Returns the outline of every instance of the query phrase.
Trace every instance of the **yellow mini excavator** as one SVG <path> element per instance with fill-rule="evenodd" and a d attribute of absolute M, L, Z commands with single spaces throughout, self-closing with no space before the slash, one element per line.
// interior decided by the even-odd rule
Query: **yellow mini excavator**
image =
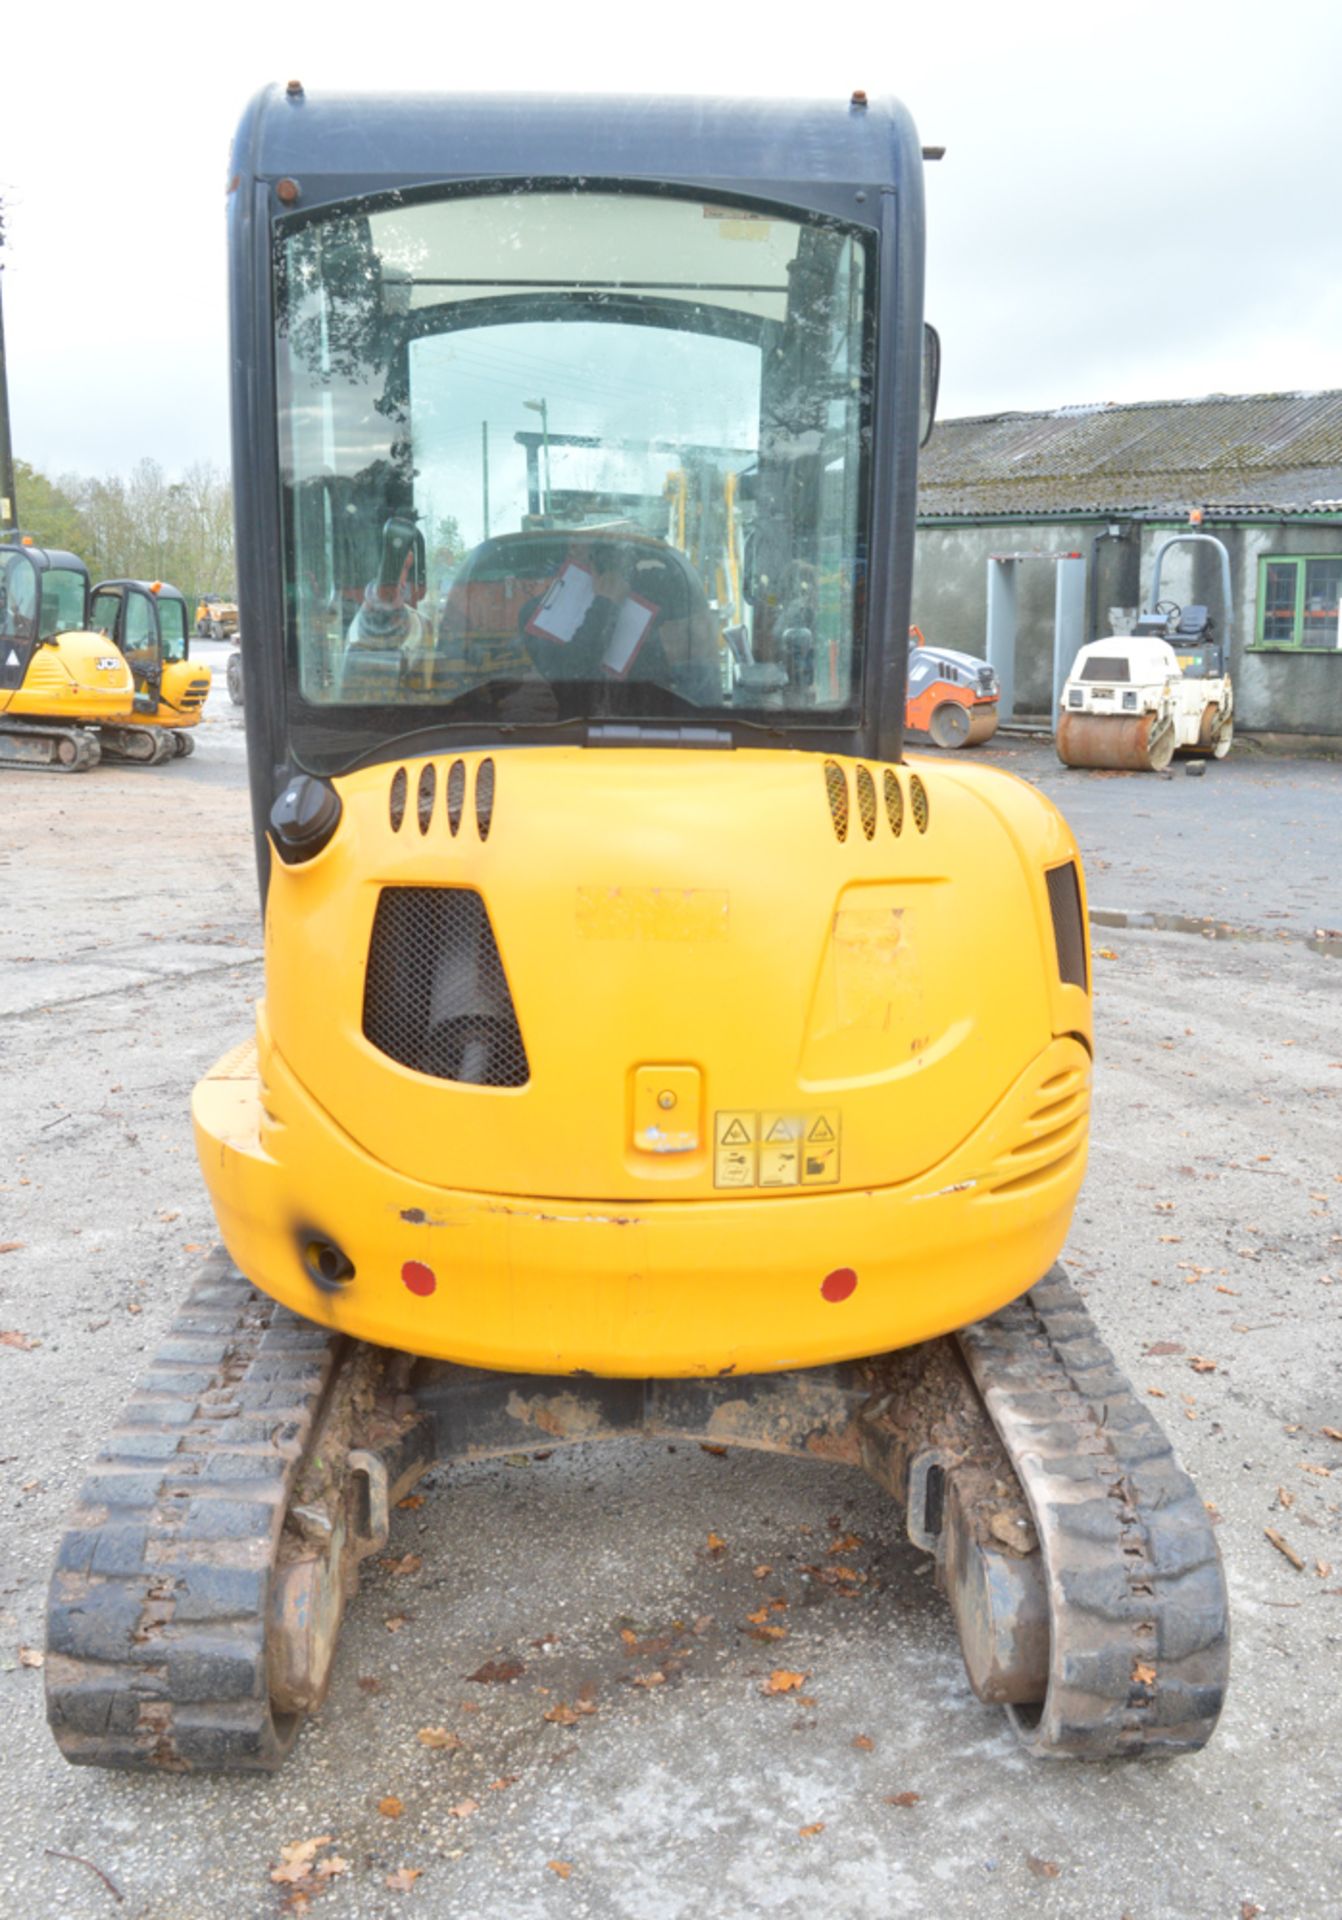
<path fill-rule="evenodd" d="M 1207 1513 L 1153 1418 L 1116 1367 L 1057 1262 L 1086 1163 L 1093 1032 L 1083 875 L 1070 829 L 1037 790 L 959 757 L 906 760 L 902 743 L 918 448 L 934 403 L 935 343 L 922 324 L 922 158 L 910 117 L 892 101 L 787 102 L 310 96 L 296 81 L 257 98 L 237 132 L 230 190 L 234 462 L 250 777 L 266 928 L 266 985 L 255 1028 L 196 1088 L 194 1129 L 223 1240 L 90 1472 L 52 1575 L 45 1671 L 50 1725 L 71 1761 L 152 1768 L 273 1768 L 325 1692 L 342 1612 L 398 1498 L 428 1463 L 640 1431 L 850 1462 L 889 1490 L 951 1604 L 974 1692 L 1004 1706 L 1029 1752 L 1099 1758 L 1195 1750 L 1215 1726 L 1228 1669 L 1225 1588 Z M 624 516 L 707 450 L 733 449 L 732 495 L 749 505 L 749 552 L 730 608 L 680 548 Z M 418 601 L 414 534 L 451 516 L 510 625 L 510 645 L 471 656 Z M 548 474 L 581 444 L 584 512 L 570 523 Z M 526 550 L 511 591 L 491 573 L 508 535 Z M 526 465 L 540 411 L 545 494 L 531 498 Z"/>
<path fill-rule="evenodd" d="M 119 651 L 100 633 L 88 630 L 88 572 L 72 553 L 40 547 L 32 536 L 16 532 L 0 541 L 0 766 L 77 773 L 98 764 L 104 746 L 98 729 L 130 719 L 134 692 L 130 669 Z"/>
<path fill-rule="evenodd" d="M 109 636 L 132 668 L 136 693 L 132 712 L 120 727 L 104 730 L 104 750 L 117 758 L 154 763 L 191 754 L 195 745 L 191 730 L 199 724 L 212 681 L 210 667 L 191 660 L 187 601 L 179 589 L 161 582 L 119 579 L 100 582 L 92 590 L 90 624 Z"/>

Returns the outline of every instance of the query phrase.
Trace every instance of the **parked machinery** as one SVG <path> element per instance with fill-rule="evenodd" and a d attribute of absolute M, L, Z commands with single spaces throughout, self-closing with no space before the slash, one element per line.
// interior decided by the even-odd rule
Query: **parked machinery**
<path fill-rule="evenodd" d="M 76 773 L 98 764 L 104 744 L 98 730 L 130 719 L 135 691 L 130 669 L 119 651 L 100 633 L 89 630 L 87 569 L 72 553 L 40 547 L 31 536 L 16 532 L 0 542 L 0 766 Z"/>
<path fill-rule="evenodd" d="M 1233 687 L 1228 668 L 1228 639 L 1232 614 L 1230 563 L 1225 544 L 1209 534 L 1181 534 L 1162 542 L 1154 561 L 1150 609 L 1139 616 L 1133 633 L 1092 642 L 1080 649 L 1064 687 L 1056 737 L 1057 753 L 1066 766 L 1081 768 L 1163 771 L 1177 752 L 1223 759 L 1231 748 L 1233 733 Z M 1160 598 L 1161 563 L 1168 549 L 1184 542 L 1215 547 L 1221 559 L 1223 627 L 1218 635 L 1205 605 L 1183 606 Z"/>
<path fill-rule="evenodd" d="M 201 596 L 195 611 L 195 631 L 198 636 L 215 640 L 236 638 L 239 623 L 237 605 L 217 594 L 207 593 Z"/>
<path fill-rule="evenodd" d="M 325 1692 L 342 1611 L 398 1497 L 428 1462 L 641 1431 L 861 1464 L 899 1503 L 951 1601 L 974 1690 L 1006 1707 L 1030 1752 L 1091 1757 L 1189 1751 L 1212 1733 L 1226 1678 L 1225 1588 L 1206 1510 L 1058 1266 L 1087 1154 L 1092 1027 L 1084 886 L 1074 837 L 1036 788 L 965 760 L 902 760 L 917 449 L 933 393 L 922 316 L 922 162 L 913 123 L 892 101 L 789 102 L 308 96 L 296 82 L 259 97 L 236 135 L 231 211 L 235 463 L 250 775 L 266 925 L 266 989 L 253 1040 L 232 1048 L 195 1090 L 196 1141 L 227 1250 L 211 1260 L 84 1487 L 51 1584 L 45 1671 L 50 1724 L 71 1761 L 162 1768 L 273 1768 Z M 609 456 L 600 485 L 617 492 L 632 444 L 679 466 L 729 417 L 752 492 L 749 656 L 726 687 L 711 582 L 662 537 L 572 540 L 546 557 L 543 593 L 493 593 L 500 532 L 524 532 L 527 474 L 514 436 L 495 432 L 486 477 L 468 421 L 526 422 L 541 397 Z M 481 621 L 507 607 L 517 646 L 470 657 L 459 622 L 406 619 L 408 528 L 441 514 L 481 555 Z M 383 571 L 328 578 L 349 516 L 303 511 L 304 485 L 342 465 L 362 549 L 382 539 Z"/>
<path fill-rule="evenodd" d="M 135 683 L 134 709 L 121 725 L 103 728 L 103 752 L 110 757 L 153 764 L 192 753 L 194 746 L 191 730 L 198 726 L 213 679 L 209 667 L 189 659 L 188 605 L 183 594 L 173 586 L 155 581 L 119 579 L 100 582 L 92 590 L 90 624 L 112 639 L 132 669 Z"/>
<path fill-rule="evenodd" d="M 1000 688 L 997 672 L 984 660 L 952 649 L 928 644 L 917 626 L 910 627 L 905 725 L 911 730 L 928 734 L 939 748 L 953 749 L 980 744 L 992 737 L 998 727 Z"/>

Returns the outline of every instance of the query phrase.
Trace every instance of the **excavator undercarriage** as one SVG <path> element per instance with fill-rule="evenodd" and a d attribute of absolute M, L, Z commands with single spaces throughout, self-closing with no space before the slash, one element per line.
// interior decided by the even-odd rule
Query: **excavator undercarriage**
<path fill-rule="evenodd" d="M 304 1716 L 324 1697 L 344 1609 L 357 1588 L 359 1561 L 387 1544 L 390 1510 L 430 1465 L 637 1434 L 751 1448 L 861 1467 L 900 1504 L 912 1543 L 932 1556 L 977 1697 L 1004 1706 L 1023 1744 L 1035 1755 L 1103 1759 L 1193 1751 L 1212 1733 L 1227 1677 L 1226 1599 L 1218 1552 L 1201 1500 L 1096 1333 L 1083 1301 L 1057 1268 L 1020 1300 L 953 1336 L 859 1362 L 801 1372 L 651 1381 L 504 1374 L 421 1360 L 348 1340 L 302 1320 L 251 1288 L 220 1251 L 207 1266 L 87 1480 L 52 1577 L 46 1674 L 49 1719 L 64 1754 L 74 1763 L 171 1770 L 271 1770 L 284 1760 Z"/>

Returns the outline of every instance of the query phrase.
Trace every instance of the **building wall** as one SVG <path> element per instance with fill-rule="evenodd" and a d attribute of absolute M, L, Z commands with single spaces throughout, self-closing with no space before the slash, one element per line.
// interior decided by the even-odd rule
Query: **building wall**
<path fill-rule="evenodd" d="M 1087 561 L 1087 638 L 1109 633 L 1108 608 L 1147 606 L 1156 549 L 1175 533 L 1199 531 L 1221 539 L 1230 554 L 1233 609 L 1230 658 L 1239 724 L 1248 730 L 1342 736 L 1342 650 L 1327 652 L 1256 648 L 1259 561 L 1262 557 L 1342 553 L 1342 523 L 1208 519 L 1195 530 L 1184 520 L 1147 522 L 1117 517 L 1055 521 L 920 525 L 916 542 L 913 617 L 928 640 L 986 654 L 987 568 L 991 555 L 1008 553 L 1056 556 L 1079 551 Z M 1051 710 L 1055 569 L 1042 558 L 1018 569 L 1016 714 L 1047 717 Z M 1160 597 L 1182 604 L 1206 604 L 1219 628 L 1223 624 L 1220 561 L 1213 548 L 1189 544 L 1171 548 L 1162 561 Z"/>

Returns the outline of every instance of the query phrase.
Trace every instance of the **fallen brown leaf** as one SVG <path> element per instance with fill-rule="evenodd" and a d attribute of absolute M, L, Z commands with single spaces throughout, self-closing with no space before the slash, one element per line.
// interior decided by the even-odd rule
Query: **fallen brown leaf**
<path fill-rule="evenodd" d="M 620 1628 L 620 1637 L 626 1646 L 633 1647 L 637 1645 L 639 1637 L 634 1631 L 628 1628 Z"/>
<path fill-rule="evenodd" d="M 820 1821 L 798 1828 L 799 1837 L 813 1837 L 824 1831 L 826 1822 Z"/>
<path fill-rule="evenodd" d="M 520 1776 L 502 1776 L 488 1783 L 488 1790 L 497 1791 L 504 1790 L 517 1782 Z"/>
<path fill-rule="evenodd" d="M 1342 1431 L 1332 1427 L 1324 1427 L 1320 1429 L 1323 1436 L 1328 1438 L 1336 1442 L 1342 1443 Z"/>
<path fill-rule="evenodd" d="M 862 1751 L 872 1751 L 875 1744 L 873 1738 L 862 1733 L 854 1737 L 851 1744 L 856 1749 Z"/>
<path fill-rule="evenodd" d="M 1288 1560 L 1295 1570 L 1304 1570 L 1305 1562 L 1275 1528 L 1264 1528 L 1265 1535 L 1278 1551 Z"/>
<path fill-rule="evenodd" d="M 788 1636 L 788 1629 L 784 1626 L 776 1624 L 765 1624 L 752 1629 L 752 1637 L 764 1641 L 777 1641 Z"/>
<path fill-rule="evenodd" d="M 770 1610 L 768 1603 L 746 1616 L 749 1624 L 758 1625 L 767 1620 Z"/>
<path fill-rule="evenodd" d="M 456 1751 L 461 1749 L 463 1743 L 459 1735 L 442 1727 L 427 1727 L 419 1728 L 416 1738 L 425 1749 L 436 1750 Z"/>
<path fill-rule="evenodd" d="M 280 1847 L 281 1864 L 271 1870 L 270 1877 L 273 1882 L 280 1884 L 291 1884 L 307 1876 L 315 1855 L 322 1849 L 330 1845 L 332 1836 L 323 1835 L 301 1842 Z"/>
<path fill-rule="evenodd" d="M 1139 1661 L 1134 1664 L 1132 1672 L 1132 1680 L 1135 1685 L 1150 1686 L 1155 1683 L 1156 1675 L 1156 1667 Z"/>
<path fill-rule="evenodd" d="M 43 1651 L 25 1646 L 20 1645 L 18 1651 L 19 1662 L 23 1666 L 29 1668 L 40 1668 L 44 1665 L 45 1655 Z"/>
<path fill-rule="evenodd" d="M 885 1796 L 885 1803 L 901 1807 L 909 1807 L 919 1802 L 922 1797 L 919 1793 L 906 1790 L 893 1795 Z"/>
<path fill-rule="evenodd" d="M 700 1450 L 715 1457 L 726 1457 L 728 1449 L 724 1446 L 715 1445 L 706 1443 L 700 1443 Z"/>
<path fill-rule="evenodd" d="M 767 1564 L 761 1564 L 756 1566 L 752 1569 L 753 1577 L 757 1579 L 763 1579 L 768 1577 L 772 1573 L 773 1569 L 771 1565 Z"/>
<path fill-rule="evenodd" d="M 448 1808 L 449 1815 L 461 1819 L 468 1818 L 478 1810 L 480 1802 L 473 1798 L 467 1798 Z"/>
<path fill-rule="evenodd" d="M 1143 1350 L 1144 1357 L 1153 1357 L 1182 1354 L 1186 1351 L 1185 1347 L 1179 1342 L 1165 1340 L 1149 1343 Z"/>
<path fill-rule="evenodd" d="M 544 1713 L 542 1717 L 547 1722 L 562 1725 L 575 1725 L 580 1715 L 572 1707 L 561 1701 Z"/>
<path fill-rule="evenodd" d="M 390 1573 L 398 1576 L 412 1574 L 420 1570 L 423 1564 L 422 1556 L 411 1551 L 399 1558 L 380 1558 L 379 1565 Z"/>
<path fill-rule="evenodd" d="M 314 1877 L 319 1880 L 334 1877 L 348 1872 L 350 1865 L 349 1861 L 339 1856 L 331 1855 L 319 1861 L 314 1868 Z"/>
<path fill-rule="evenodd" d="M 400 1818 L 404 1810 L 403 1804 L 400 1799 L 393 1795 L 386 1795 L 378 1802 L 378 1810 L 380 1814 L 389 1819 L 396 1819 Z"/>
<path fill-rule="evenodd" d="M 410 1892 L 416 1880 L 421 1876 L 422 1870 L 407 1867 L 403 1867 L 385 1877 L 384 1884 L 390 1890 L 398 1892 Z"/>
<path fill-rule="evenodd" d="M 397 1613 L 387 1617 L 384 1621 L 385 1630 L 391 1633 L 396 1633 L 411 1620 L 412 1616 L 405 1613 Z"/>
<path fill-rule="evenodd" d="M 1027 1854 L 1026 1863 L 1030 1871 L 1038 1877 L 1045 1878 L 1057 1878 L 1061 1871 L 1060 1866 L 1055 1862 L 1042 1859 L 1032 1854 Z"/>
<path fill-rule="evenodd" d="M 666 1674 L 658 1668 L 647 1673 L 634 1676 L 633 1682 L 635 1686 L 642 1688 L 653 1688 L 666 1684 Z"/>
<path fill-rule="evenodd" d="M 497 1660 L 491 1659 L 483 1664 L 477 1671 L 466 1677 L 470 1682 L 500 1684 L 507 1683 L 522 1676 L 526 1671 L 524 1664 L 516 1660 Z"/>
<path fill-rule="evenodd" d="M 9 1241 L 5 1242 L 0 1242 L 0 1255 L 23 1249 L 25 1244 L 17 1241 Z"/>
<path fill-rule="evenodd" d="M 800 1688 L 807 1677 L 807 1673 L 783 1669 L 777 1669 L 772 1671 L 762 1691 L 771 1694 L 781 1694 L 791 1692 Z"/>
<path fill-rule="evenodd" d="M 827 1551 L 830 1555 L 855 1551 L 863 1546 L 864 1542 L 862 1537 L 850 1532 L 835 1541 L 828 1547 Z"/>
<path fill-rule="evenodd" d="M 559 1860 L 552 1860 L 547 1863 L 548 1868 L 563 1880 L 567 1880 L 573 1872 L 573 1864 Z"/>
<path fill-rule="evenodd" d="M 715 1532 L 710 1531 L 707 1536 L 707 1549 L 710 1554 L 721 1555 L 726 1551 L 726 1541 Z"/>
<path fill-rule="evenodd" d="M 417 1510 L 425 1504 L 425 1496 L 416 1493 L 408 1495 L 396 1503 L 399 1510 Z"/>
<path fill-rule="evenodd" d="M 40 1346 L 40 1341 L 16 1330 L 0 1330 L 0 1344 L 26 1351 L 32 1350 Z"/>
<path fill-rule="evenodd" d="M 383 1682 L 380 1678 L 369 1675 L 361 1675 L 357 1677 L 356 1683 L 360 1690 L 369 1694 L 376 1694 L 382 1691 Z"/>
<path fill-rule="evenodd" d="M 1189 1359 L 1190 1369 L 1200 1374 L 1209 1373 L 1216 1370 L 1218 1364 L 1213 1360 L 1196 1356 Z"/>

